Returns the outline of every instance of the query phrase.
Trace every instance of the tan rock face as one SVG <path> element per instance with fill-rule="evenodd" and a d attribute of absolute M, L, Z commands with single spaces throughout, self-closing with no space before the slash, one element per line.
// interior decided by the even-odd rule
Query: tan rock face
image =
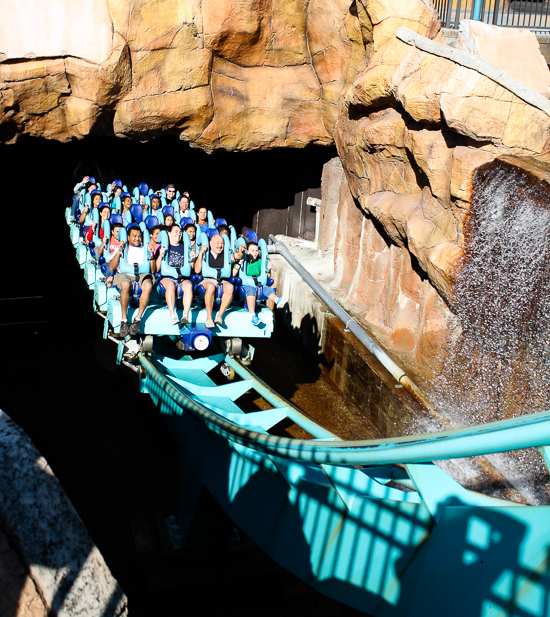
<path fill-rule="evenodd" d="M 476 167 L 502 154 L 539 155 L 547 151 L 550 135 L 550 118 L 547 110 L 526 102 L 521 91 L 512 90 L 479 70 L 463 64 L 453 57 L 447 57 L 444 45 L 439 44 L 439 23 L 430 8 L 422 1 L 396 3 L 374 0 L 362 2 L 372 26 L 374 53 L 365 71 L 357 77 L 342 97 L 336 136 L 336 142 L 352 193 L 366 214 L 374 216 L 382 225 L 389 238 L 399 246 L 408 248 L 439 293 L 453 305 L 453 265 L 461 254 L 462 226 L 470 198 L 472 173 Z M 397 27 L 410 23 L 429 45 L 410 45 L 398 38 Z"/>
<path fill-rule="evenodd" d="M 358 20 L 345 0 L 287 2 L 283 0 L 169 0 L 162 2 L 115 0 L 90 4 L 89 0 L 76 0 L 96 26 L 98 39 L 80 43 L 77 36 L 61 36 L 62 31 L 77 29 L 67 12 L 67 23 L 58 15 L 44 40 L 35 45 L 29 40 L 29 54 L 40 50 L 46 59 L 28 61 L 17 30 L 10 35 L 18 41 L 5 45 L 11 64 L 0 63 L 0 141 L 11 142 L 20 134 L 42 135 L 63 141 L 92 134 L 113 134 L 142 140 L 170 132 L 208 151 L 218 148 L 244 150 L 332 143 L 340 93 L 353 79 L 364 61 L 365 49 Z M 37 21 L 50 18 L 49 9 L 33 0 L 23 0 L 31 5 Z M 112 33 L 106 49 L 104 32 Z M 47 59 L 48 54 L 61 59 Z M 41 36 L 38 24 L 36 35 Z"/>
<path fill-rule="evenodd" d="M 527 29 L 517 28 L 502 28 L 471 20 L 461 20 L 460 30 L 457 42 L 455 46 L 481 58 L 500 68 L 530 88 L 548 98 L 550 94 L 550 70 L 540 50 L 539 44 L 534 33 Z"/>
<path fill-rule="evenodd" d="M 373 53 L 368 64 L 342 95 L 335 139 L 351 194 L 339 204 L 336 243 L 335 281 L 342 302 L 354 314 L 361 316 L 366 327 L 429 389 L 435 377 L 445 372 L 444 358 L 451 355 L 461 328 L 456 315 L 458 264 L 464 264 L 465 228 L 477 214 L 471 210 L 475 171 L 498 158 L 547 182 L 547 165 L 550 131 L 550 107 L 520 85 L 498 80 L 473 59 L 463 63 L 463 57 L 440 44 L 439 25 L 424 2 L 382 2 L 365 0 L 358 14 L 364 32 L 371 32 Z M 403 24 L 424 38 L 413 39 L 397 29 Z M 357 263 L 354 271 L 346 262 Z"/>

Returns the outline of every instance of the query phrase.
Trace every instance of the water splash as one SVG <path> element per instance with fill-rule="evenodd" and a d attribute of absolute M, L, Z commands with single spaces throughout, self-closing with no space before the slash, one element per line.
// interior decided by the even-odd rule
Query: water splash
<path fill-rule="evenodd" d="M 436 404 L 456 428 L 535 412 L 549 408 L 550 394 L 550 186 L 514 167 L 498 161 L 488 169 L 478 171 L 474 177 L 475 190 L 465 231 L 464 257 L 458 265 L 455 290 L 456 312 L 455 341 L 450 354 L 444 358 L 445 370 L 437 385 Z M 540 481 L 549 477 L 536 457 L 531 456 L 529 479 L 521 478 L 522 492 L 532 502 L 546 501 Z M 495 458 L 499 470 L 505 475 L 514 465 Z M 514 480 L 518 480 L 517 474 L 510 472 Z"/>

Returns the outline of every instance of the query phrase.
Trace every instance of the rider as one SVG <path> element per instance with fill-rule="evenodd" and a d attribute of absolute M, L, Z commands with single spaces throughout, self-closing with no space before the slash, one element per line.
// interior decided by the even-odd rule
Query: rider
<path fill-rule="evenodd" d="M 230 304 L 232 300 L 234 289 L 234 285 L 227 280 L 223 280 L 222 276 L 222 270 L 226 265 L 225 261 L 224 240 L 218 233 L 210 239 L 209 250 L 207 245 L 202 246 L 195 262 L 195 273 L 201 274 L 203 266 L 203 259 L 208 261 L 209 267 L 217 271 L 217 278 L 209 277 L 204 278 L 201 283 L 204 289 L 205 293 L 204 299 L 207 316 L 205 324 L 207 328 L 213 328 L 217 325 L 223 325 L 223 314 Z M 212 314 L 218 288 L 222 288 L 223 292 L 220 304 L 220 308 L 214 320 L 212 320 Z M 204 256 L 207 250 L 209 255 Z"/>
<path fill-rule="evenodd" d="M 165 297 L 170 313 L 170 321 L 173 325 L 178 323 L 178 318 L 175 313 L 176 291 L 177 284 L 180 283 L 183 293 L 183 315 L 181 319 L 182 326 L 188 324 L 188 315 L 193 299 L 193 285 L 189 279 L 181 280 L 177 280 L 170 276 L 164 276 L 160 281 L 165 289 Z M 177 270 L 185 265 L 186 260 L 185 249 L 185 244 L 181 242 L 182 234 L 181 229 L 178 224 L 174 224 L 167 230 L 169 241 L 167 264 Z M 156 260 L 156 270 L 161 272 L 161 263 L 166 253 L 166 249 L 163 245 L 158 252 Z"/>
<path fill-rule="evenodd" d="M 123 338 L 128 334 L 135 336 L 139 332 L 141 318 L 147 306 L 153 285 L 153 280 L 150 271 L 150 262 L 151 258 L 149 247 L 143 245 L 141 228 L 133 224 L 128 230 L 128 245 L 127 249 L 124 242 L 120 242 L 119 249 L 109 263 L 109 270 L 118 272 L 114 275 L 113 283 L 120 291 L 120 299 L 122 314 L 120 329 L 120 334 Z M 138 312 L 131 325 L 128 327 L 127 310 L 130 300 L 132 287 L 135 281 L 139 282 L 141 289 Z M 126 262 L 131 265 L 137 270 L 141 266 L 148 271 L 135 276 L 128 273 L 118 271 L 120 264 L 120 257 L 126 248 Z"/>

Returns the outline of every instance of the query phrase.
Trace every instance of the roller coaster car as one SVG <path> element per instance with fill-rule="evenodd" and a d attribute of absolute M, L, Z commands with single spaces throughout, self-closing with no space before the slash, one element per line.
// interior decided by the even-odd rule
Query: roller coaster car
<path fill-rule="evenodd" d="M 191 265 L 188 258 L 179 272 L 168 264 L 166 259 L 162 261 L 160 277 L 170 276 L 176 280 L 189 277 L 194 286 L 195 298 L 188 316 L 190 321 L 185 326 L 170 323 L 169 312 L 164 302 L 164 289 L 160 283 L 153 292 L 141 321 L 140 335 L 163 335 L 179 337 L 184 349 L 204 349 L 203 345 L 214 337 L 229 338 L 269 338 L 273 331 L 273 312 L 264 306 L 257 313 L 262 323 L 258 326 L 252 324 L 249 313 L 238 303 L 234 302 L 224 313 L 224 325 L 209 329 L 204 326 L 207 318 L 205 309 L 200 299 L 204 294 L 204 290 L 200 284 L 200 276 L 192 274 Z M 96 298 L 99 309 L 106 304 L 107 319 L 114 333 L 120 333 L 121 308 L 117 292 L 107 291 L 104 283 L 100 282 L 96 286 Z M 226 263 L 222 276 L 229 277 L 231 273 L 230 254 L 230 240 L 224 236 Z M 128 311 L 128 320 L 132 321 L 134 313 L 137 309 L 139 294 L 137 289 L 130 303 Z M 181 312 L 182 288 L 178 285 L 176 296 L 177 300 L 176 309 L 179 316 Z M 167 248 L 169 243 L 168 235 L 164 230 L 159 236 L 159 242 Z M 121 259 L 122 267 L 133 273 L 133 266 Z M 189 237 L 185 233 L 183 239 L 187 256 L 189 247 Z M 207 265 L 204 273 L 209 276 L 217 277 L 217 271 L 210 272 Z M 208 242 L 205 235 L 201 234 L 201 245 Z M 125 232 L 121 231 L 121 240 L 125 239 Z"/>

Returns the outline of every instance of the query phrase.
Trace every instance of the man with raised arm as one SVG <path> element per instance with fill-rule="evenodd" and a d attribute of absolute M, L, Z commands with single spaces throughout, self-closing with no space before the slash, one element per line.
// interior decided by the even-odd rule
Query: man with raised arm
<path fill-rule="evenodd" d="M 134 336 L 138 334 L 140 327 L 140 322 L 149 300 L 153 285 L 150 260 L 155 258 L 151 254 L 148 246 L 142 244 L 142 233 L 140 227 L 133 225 L 128 228 L 128 245 L 126 255 L 126 260 L 129 265 L 142 266 L 147 262 L 148 273 L 139 273 L 137 277 L 131 274 L 118 272 L 120 259 L 126 247 L 124 242 L 119 243 L 119 249 L 109 263 L 109 270 L 117 271 L 112 282 L 120 291 L 120 299 L 122 314 L 120 329 L 120 335 L 124 337 L 128 334 Z M 128 326 L 127 311 L 135 281 L 139 282 L 142 290 L 140 295 L 138 312 L 130 326 Z"/>

